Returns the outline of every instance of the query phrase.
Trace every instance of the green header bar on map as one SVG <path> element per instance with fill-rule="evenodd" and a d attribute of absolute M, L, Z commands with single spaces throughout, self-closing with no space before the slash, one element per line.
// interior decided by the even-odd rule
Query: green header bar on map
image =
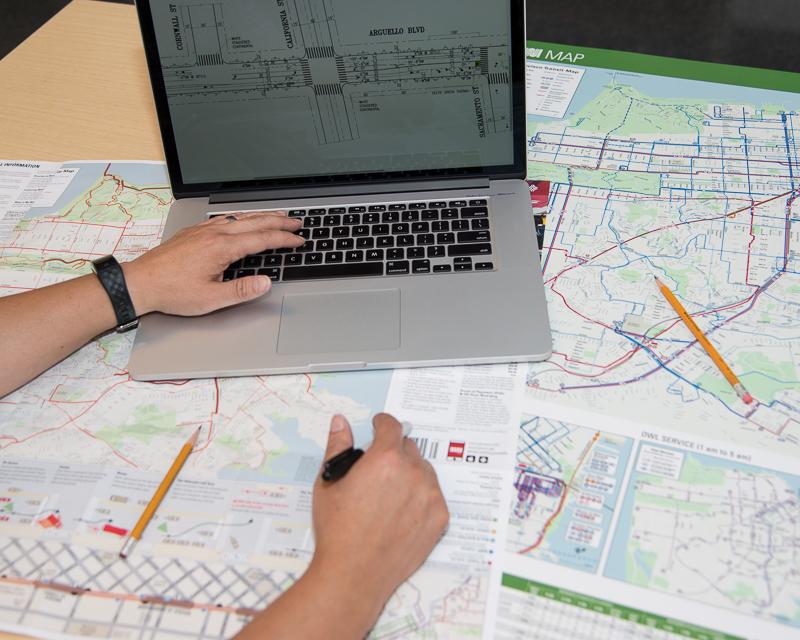
<path fill-rule="evenodd" d="M 502 585 L 549 600 L 620 620 L 650 628 L 654 628 L 678 636 L 698 640 L 742 640 L 737 637 L 635 609 L 630 608 L 607 601 L 504 573 L 502 579 Z"/>
<path fill-rule="evenodd" d="M 575 65 L 719 83 L 800 93 L 800 74 L 789 72 L 696 61 L 643 54 L 535 41 L 529 40 L 527 44 L 526 57 L 530 59 L 561 64 Z"/>

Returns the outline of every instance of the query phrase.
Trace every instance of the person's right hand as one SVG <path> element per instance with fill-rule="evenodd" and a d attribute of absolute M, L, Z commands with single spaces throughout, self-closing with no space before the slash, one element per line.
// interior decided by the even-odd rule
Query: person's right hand
<path fill-rule="evenodd" d="M 270 249 L 301 246 L 305 240 L 295 234 L 302 225 L 302 221 L 287 217 L 283 212 L 235 213 L 237 220 L 228 220 L 221 216 L 181 230 L 168 240 L 134 260 L 123 264 L 124 274 L 137 316 L 153 311 L 181 315 L 198 315 L 255 298 L 269 291 L 271 283 L 267 276 L 251 276 L 222 282 L 222 273 L 232 263 L 248 255 Z"/>
<path fill-rule="evenodd" d="M 358 594 L 363 610 L 373 617 L 369 624 L 374 623 L 392 593 L 423 563 L 445 531 L 450 516 L 433 467 L 422 458 L 414 442 L 403 437 L 401 424 L 389 414 L 378 414 L 373 419 L 374 441 L 344 478 L 330 484 L 318 478 L 314 488 L 313 515 L 316 551 L 308 573 L 332 577 L 342 589 L 352 589 Z M 343 416 L 333 416 L 325 459 L 329 459 L 354 444 L 351 427 Z"/>

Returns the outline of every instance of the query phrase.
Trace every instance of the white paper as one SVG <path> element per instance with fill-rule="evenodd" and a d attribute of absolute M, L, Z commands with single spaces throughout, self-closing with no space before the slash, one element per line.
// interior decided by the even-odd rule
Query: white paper
<path fill-rule="evenodd" d="M 526 109 L 528 114 L 559 118 L 563 118 L 577 90 L 585 71 L 583 67 L 574 67 L 543 63 L 527 60 L 526 65 Z"/>
<path fill-rule="evenodd" d="M 59 176 L 55 186 L 47 190 L 60 168 L 58 163 L 23 161 L 0 161 L 0 241 L 6 238 L 26 212 L 33 206 L 53 206 L 45 204 L 37 205 L 40 197 L 46 202 L 53 200 L 53 204 L 69 183 L 77 169 L 68 178 L 67 174 Z M 63 185 L 59 193 L 59 185 Z"/>

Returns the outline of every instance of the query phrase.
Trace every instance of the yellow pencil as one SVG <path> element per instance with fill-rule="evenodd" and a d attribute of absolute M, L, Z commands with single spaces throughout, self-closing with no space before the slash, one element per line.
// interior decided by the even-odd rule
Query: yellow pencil
<path fill-rule="evenodd" d="M 751 404 L 754 400 L 751 394 L 747 391 L 716 349 L 710 342 L 675 296 L 658 278 L 654 276 L 656 282 L 661 292 L 686 325 L 732 387 L 738 396 L 747 404 Z"/>
<path fill-rule="evenodd" d="M 119 554 L 124 559 L 129 555 L 136 543 L 140 538 L 181 469 L 197 441 L 201 428 L 198 428 L 183 446 L 144 510 L 124 544 Z"/>

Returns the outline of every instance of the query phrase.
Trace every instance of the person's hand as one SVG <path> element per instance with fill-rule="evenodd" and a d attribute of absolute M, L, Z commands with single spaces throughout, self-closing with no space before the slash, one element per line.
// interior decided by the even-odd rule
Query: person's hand
<path fill-rule="evenodd" d="M 309 571 L 334 579 L 340 588 L 353 589 L 362 603 L 360 607 L 374 616 L 369 624 L 373 624 L 391 594 L 424 562 L 444 532 L 449 520 L 448 510 L 432 466 L 422 458 L 414 442 L 403 437 L 401 424 L 389 414 L 377 414 L 373 420 L 374 442 L 343 479 L 330 483 L 317 478 L 313 499 L 313 519 L 316 549 Z M 353 445 L 352 429 L 344 417 L 337 415 L 332 419 L 325 461 Z"/>
<path fill-rule="evenodd" d="M 123 271 L 137 315 L 155 311 L 178 315 L 198 315 L 259 297 L 270 289 L 271 281 L 267 276 L 252 276 L 222 282 L 222 273 L 232 263 L 249 254 L 282 247 L 300 247 L 305 239 L 294 234 L 302 225 L 301 221 L 288 217 L 282 212 L 236 213 L 237 220 L 233 221 L 221 216 L 181 230 L 168 240 L 131 262 L 123 264 Z"/>

